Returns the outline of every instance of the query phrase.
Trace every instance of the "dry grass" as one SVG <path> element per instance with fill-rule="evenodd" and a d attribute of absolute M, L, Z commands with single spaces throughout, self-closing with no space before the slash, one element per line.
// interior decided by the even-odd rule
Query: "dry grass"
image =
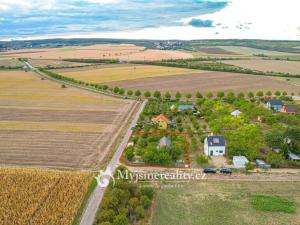
<path fill-rule="evenodd" d="M 76 213 L 87 190 L 92 178 L 91 174 L 79 172 L 68 172 L 27 169 L 1 168 L 0 171 L 0 196 L 1 200 L 0 211 L 0 224 L 6 225 L 7 224 L 22 225 L 26 224 L 37 225 L 69 225 L 71 224 Z"/>
<path fill-rule="evenodd" d="M 52 167 L 85 168 L 96 166 L 98 162 L 103 162 L 110 153 L 115 142 L 123 128 L 122 126 L 132 109 L 137 103 L 130 100 L 123 100 L 88 92 L 73 88 L 63 88 L 57 83 L 46 80 L 41 80 L 37 75 L 20 71 L 0 71 L 0 163 L 14 165 L 30 165 Z"/>
<path fill-rule="evenodd" d="M 148 50 L 141 46 L 138 46 L 127 44 L 114 45 L 112 44 L 102 44 L 104 45 L 81 46 L 76 46 L 59 48 L 41 49 L 26 49 L 9 51 L 9 52 L 0 53 L 0 55 L 4 56 L 23 57 L 37 59 L 53 59 L 76 58 L 95 58 L 108 59 L 135 60 L 155 60 L 168 59 L 187 58 L 191 58 L 192 54 L 175 51 Z"/>
<path fill-rule="evenodd" d="M 98 69 L 94 69 L 85 71 L 67 72 L 63 72 L 62 75 L 74 78 L 78 80 L 87 81 L 85 82 L 101 83 L 115 81 L 127 80 L 131 80 L 141 78 L 169 76 L 182 74 L 186 74 L 201 73 L 205 71 L 177 68 L 157 66 L 131 65 L 126 65 L 121 67 L 115 67 Z M 59 71 L 56 72 L 60 73 Z"/>

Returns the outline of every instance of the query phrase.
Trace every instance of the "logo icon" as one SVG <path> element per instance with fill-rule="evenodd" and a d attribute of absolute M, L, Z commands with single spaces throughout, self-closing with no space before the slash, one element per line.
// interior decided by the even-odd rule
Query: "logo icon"
<path fill-rule="evenodd" d="M 115 180 L 113 176 L 110 168 L 108 168 L 104 171 L 105 170 L 100 170 L 98 175 L 95 178 L 97 182 L 98 186 L 102 187 L 103 188 L 107 187 L 109 184 L 109 183 L 111 179 L 113 183 L 113 187 L 115 184 Z"/>

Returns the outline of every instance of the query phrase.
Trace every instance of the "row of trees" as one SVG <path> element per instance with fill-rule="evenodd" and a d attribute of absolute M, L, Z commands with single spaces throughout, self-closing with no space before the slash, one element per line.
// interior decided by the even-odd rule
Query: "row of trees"
<path fill-rule="evenodd" d="M 264 91 L 256 91 L 258 92 L 249 91 L 248 93 L 240 92 L 236 95 L 234 92 L 230 91 L 226 93 L 222 91 L 220 91 L 214 94 L 213 92 L 207 92 L 205 95 L 198 91 L 194 95 L 191 93 L 182 93 L 178 91 L 174 95 L 168 91 L 162 94 L 159 90 L 152 92 L 146 90 L 143 94 L 141 90 L 126 90 L 123 88 L 117 87 L 110 87 L 107 85 L 95 84 L 76 80 L 76 79 L 68 77 L 49 71 L 44 68 L 39 68 L 39 70 L 48 75 L 56 79 L 80 85 L 85 86 L 91 87 L 97 90 L 108 92 L 123 96 L 126 95 L 130 97 L 135 97 L 140 98 L 142 97 L 149 98 L 153 97 L 157 99 L 161 99 L 163 98 L 167 100 L 174 99 L 178 100 L 182 98 L 190 99 L 195 98 L 200 99 L 205 97 L 209 99 L 216 97 L 221 99 L 225 97 L 229 98 L 236 97 L 242 98 L 247 97 L 251 99 L 257 97 L 261 98 L 265 96 L 272 97 L 288 96 L 288 93 L 285 91 L 282 92 L 278 90 L 273 93 L 272 91 L 262 92 Z M 293 96 L 296 94 L 292 92 L 290 95 Z M 300 95 L 300 92 L 297 94 Z"/>
<path fill-rule="evenodd" d="M 154 61 L 139 61 L 134 63 L 140 64 L 155 65 L 164 66 L 175 67 L 193 69 L 198 69 L 210 71 L 228 72 L 235 73 L 249 74 L 256 75 L 272 76 L 283 77 L 300 78 L 300 74 L 294 75 L 293 75 L 289 73 L 275 72 L 269 71 L 271 72 L 265 72 L 246 68 L 240 67 L 233 65 L 227 64 L 220 62 L 210 61 L 212 62 L 204 62 L 203 60 L 191 59 L 178 59 L 180 60 L 176 60 Z"/>

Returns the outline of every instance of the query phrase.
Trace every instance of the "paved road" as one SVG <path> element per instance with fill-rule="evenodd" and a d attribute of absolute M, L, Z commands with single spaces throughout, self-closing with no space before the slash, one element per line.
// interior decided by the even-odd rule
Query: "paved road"
<path fill-rule="evenodd" d="M 97 212 L 97 210 L 100 204 L 104 194 L 105 190 L 106 189 L 99 186 L 97 186 L 97 187 L 91 196 L 89 200 L 86 208 L 82 216 L 81 220 L 80 225 L 92 225 Z M 117 168 L 119 163 L 119 159 L 124 149 L 125 148 L 132 133 L 132 128 L 137 125 L 136 124 L 139 118 L 139 115 L 142 113 L 147 102 L 147 100 L 145 100 L 141 105 L 139 109 L 129 127 L 122 141 L 118 147 L 110 162 L 107 167 L 106 171 L 103 173 L 110 173 L 108 172 L 114 173 L 115 169 Z"/>

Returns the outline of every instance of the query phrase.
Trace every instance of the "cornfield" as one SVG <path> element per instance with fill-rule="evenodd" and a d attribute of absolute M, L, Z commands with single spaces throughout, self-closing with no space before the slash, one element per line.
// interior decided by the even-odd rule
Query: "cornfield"
<path fill-rule="evenodd" d="M 32 169 L 23 169 L 1 168 L 0 171 L 0 197 L 1 201 L 0 208 L 0 225 L 7 225 L 11 224 L 18 225 L 70 225 L 72 222 L 91 181 L 91 173 L 56 171 Z"/>

